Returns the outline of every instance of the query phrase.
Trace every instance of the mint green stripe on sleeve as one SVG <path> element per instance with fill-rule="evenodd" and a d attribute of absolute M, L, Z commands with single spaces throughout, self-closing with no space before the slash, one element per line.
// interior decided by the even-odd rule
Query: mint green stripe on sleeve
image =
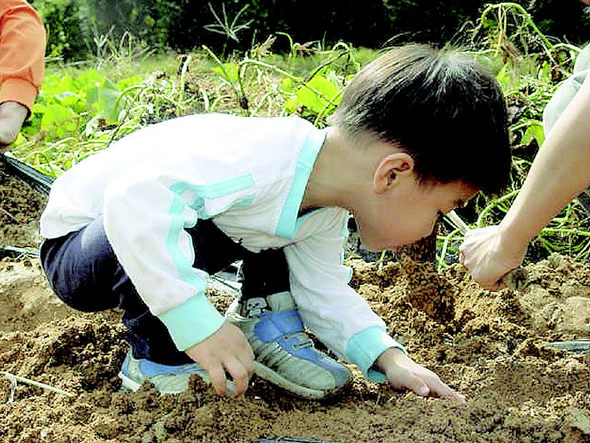
<path fill-rule="evenodd" d="M 318 130 L 314 128 L 309 133 L 301 149 L 296 166 L 295 173 L 291 187 L 284 204 L 275 230 L 277 236 L 291 240 L 296 236 L 296 225 L 299 211 L 308 181 L 316 159 L 320 150 L 324 143 L 327 133 L 325 130 Z"/>
<path fill-rule="evenodd" d="M 221 327 L 225 320 L 223 317 L 203 294 L 199 294 L 190 298 L 184 303 L 176 307 L 157 316 L 162 321 L 169 331 L 173 341 L 179 350 L 183 351 L 191 347 L 207 338 L 214 333 Z"/>
<path fill-rule="evenodd" d="M 204 198 L 212 199 L 226 196 L 254 186 L 253 176 L 246 174 L 209 185 L 197 185 L 181 182 L 174 183 L 170 188 L 174 195 L 168 211 L 170 223 L 165 240 L 166 249 L 170 255 L 178 273 L 179 279 L 193 287 L 193 292 L 186 302 L 157 316 L 164 322 L 171 334 L 173 341 L 180 350 L 184 350 L 203 340 L 215 332 L 223 322 L 223 317 L 213 306 L 205 296 L 207 281 L 205 273 L 197 273 L 193 267 L 194 253 L 190 244 L 188 254 L 184 252 L 180 245 L 181 234 L 185 228 L 194 226 L 198 220 L 197 215 L 202 217 L 204 213 Z"/>
<path fill-rule="evenodd" d="M 194 257 L 185 255 L 179 246 L 179 239 L 181 231 L 185 228 L 196 225 L 196 220 L 185 220 L 185 208 L 190 204 L 181 196 L 187 192 L 191 192 L 191 208 L 199 213 L 203 213 L 204 198 L 212 199 L 221 197 L 250 188 L 255 184 L 251 174 L 246 174 L 209 185 L 195 185 L 183 182 L 177 182 L 169 187 L 174 194 L 173 200 L 169 208 L 168 213 L 170 220 L 170 226 L 167 233 L 166 242 L 166 247 L 175 264 L 181 280 L 194 286 L 198 293 L 205 292 L 206 282 L 197 276 L 192 266 Z"/>
<path fill-rule="evenodd" d="M 185 227 L 194 226 L 196 220 L 185 220 L 184 213 L 185 207 L 187 206 L 185 201 L 179 194 L 187 189 L 180 184 L 173 185 L 173 190 L 176 190 L 173 200 L 168 212 L 170 220 L 170 226 L 167 233 L 166 242 L 166 248 L 171 256 L 181 280 L 195 287 L 197 293 L 204 292 L 206 287 L 206 281 L 196 275 L 192 266 L 193 261 L 192 256 L 186 256 L 181 249 L 178 243 L 180 234 Z"/>
<path fill-rule="evenodd" d="M 350 338 L 347 346 L 346 353 L 348 360 L 357 365 L 366 378 L 374 382 L 383 382 L 387 381 L 386 376 L 382 373 L 372 368 L 378 357 L 386 350 L 392 348 L 398 348 L 407 354 L 405 348 L 387 334 L 384 328 L 377 326 L 372 326 L 361 331 Z"/>

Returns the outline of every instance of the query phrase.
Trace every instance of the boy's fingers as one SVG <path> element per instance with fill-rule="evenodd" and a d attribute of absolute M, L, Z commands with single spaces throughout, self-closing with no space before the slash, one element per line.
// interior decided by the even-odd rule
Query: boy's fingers
<path fill-rule="evenodd" d="M 429 387 L 424 383 L 418 379 L 417 378 L 417 382 L 413 383 L 413 385 L 411 389 L 414 393 L 420 396 L 427 396 L 429 395 L 431 391 Z"/>
<path fill-rule="evenodd" d="M 236 395 L 240 395 L 244 394 L 248 387 L 250 376 L 247 369 L 243 363 L 236 359 L 233 359 L 225 364 L 225 369 L 231 376 L 235 385 L 236 389 Z"/>
<path fill-rule="evenodd" d="M 433 380 L 428 384 L 430 384 L 431 392 L 441 398 L 456 401 L 465 402 L 466 400 L 465 396 L 456 392 L 438 378 Z"/>
<path fill-rule="evenodd" d="M 243 350 L 238 356 L 239 361 L 244 365 L 250 376 L 254 373 L 254 361 L 255 357 L 252 349 L 246 340 Z"/>
<path fill-rule="evenodd" d="M 226 323 L 223 327 L 229 328 L 235 335 L 235 340 L 234 347 L 232 348 L 238 360 L 242 362 L 247 368 L 251 367 L 253 372 L 253 361 L 255 357 L 252 349 L 245 336 L 241 330 L 236 326 L 230 323 Z"/>
<path fill-rule="evenodd" d="M 215 392 L 219 395 L 225 395 L 227 390 L 226 383 L 227 382 L 225 372 L 222 366 L 217 365 L 206 369 L 206 370 L 210 377 L 212 386 L 214 387 Z"/>
<path fill-rule="evenodd" d="M 408 389 L 420 396 L 426 396 L 430 393 L 430 389 L 427 384 L 423 382 L 420 378 L 408 372 L 393 374 L 390 378 L 392 385 L 397 388 L 403 388 Z"/>
<path fill-rule="evenodd" d="M 248 358 L 244 359 L 239 360 L 245 369 L 249 378 L 254 374 L 254 359 L 252 358 Z"/>
<path fill-rule="evenodd" d="M 390 379 L 392 385 L 397 388 L 404 388 L 412 391 L 417 395 L 425 397 L 431 395 L 446 399 L 462 402 L 467 401 L 464 395 L 458 393 L 445 384 L 435 375 L 431 376 L 425 375 L 421 376 L 413 374 L 409 372 L 393 371 L 396 372 L 391 374 L 387 377 Z"/>

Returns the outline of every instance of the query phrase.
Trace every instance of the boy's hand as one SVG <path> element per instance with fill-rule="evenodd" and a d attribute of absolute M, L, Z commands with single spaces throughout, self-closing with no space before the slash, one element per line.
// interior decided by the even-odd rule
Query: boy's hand
<path fill-rule="evenodd" d="M 14 142 L 28 113 L 28 108 L 18 102 L 4 102 L 0 104 L 0 152 L 4 151 L 6 146 Z"/>
<path fill-rule="evenodd" d="M 236 387 L 236 394 L 241 395 L 246 391 L 250 377 L 253 373 L 254 354 L 244 335 L 239 328 L 226 321 L 221 328 L 211 336 L 189 349 L 184 351 L 209 374 L 213 386 L 217 394 L 226 395 L 226 372 L 230 374 Z"/>
<path fill-rule="evenodd" d="M 420 396 L 436 396 L 445 399 L 453 400 L 462 402 L 466 402 L 466 397 L 458 393 L 442 382 L 435 373 L 416 363 L 400 350 L 395 348 L 391 348 L 382 353 L 377 360 L 377 364 L 386 375 L 391 385 L 395 388 L 400 390 L 405 389 L 410 390 Z"/>

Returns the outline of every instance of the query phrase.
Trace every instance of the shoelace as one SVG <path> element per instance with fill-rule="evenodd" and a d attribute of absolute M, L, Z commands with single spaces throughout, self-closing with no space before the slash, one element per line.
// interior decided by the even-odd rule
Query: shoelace
<path fill-rule="evenodd" d="M 313 347 L 313 343 L 309 336 L 303 332 L 296 332 L 298 333 L 286 334 L 284 336 L 285 339 L 288 340 L 292 338 L 297 338 L 300 342 L 295 344 L 294 343 L 293 348 L 298 350 L 301 349 L 309 348 Z"/>

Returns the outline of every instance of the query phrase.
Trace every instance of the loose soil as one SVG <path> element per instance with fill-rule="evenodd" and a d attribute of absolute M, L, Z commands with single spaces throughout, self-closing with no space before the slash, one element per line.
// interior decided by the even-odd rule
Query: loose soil
<path fill-rule="evenodd" d="M 38 219 L 47 200 L 46 196 L 33 190 L 27 183 L 15 177 L 5 173 L 5 164 L 0 156 L 0 247 L 12 246 L 19 247 L 38 246 L 40 239 L 38 232 Z"/>
<path fill-rule="evenodd" d="M 493 293 L 480 289 L 457 264 L 437 274 L 431 266 L 406 259 L 381 266 L 361 261 L 350 262 L 354 269 L 352 284 L 385 320 L 390 333 L 405 343 L 412 357 L 438 373 L 446 382 L 469 397 L 465 404 L 417 396 L 365 381 L 354 367 L 354 383 L 337 397 L 322 401 L 300 400 L 255 377 L 245 397 L 235 399 L 218 397 L 199 380 L 193 380 L 188 393 L 162 396 L 149 385 L 134 393 L 119 391 L 118 371 L 126 351 L 119 311 L 92 314 L 77 313 L 59 302 L 46 285 L 36 259 L 24 257 L 0 260 L 0 370 L 51 385 L 74 394 L 73 398 L 24 383 L 11 384 L 9 377 L 0 375 L 0 442 L 77 442 L 82 441 L 143 442 L 181 442 L 198 441 L 251 442 L 262 438 L 299 437 L 341 442 L 428 441 L 590 441 L 590 355 L 568 353 L 545 346 L 543 342 L 578 338 L 590 336 L 590 267 L 560 256 L 529 266 L 531 285 L 520 293 L 508 290 Z M 0 189 L 3 208 L 12 215 L 2 219 L 3 245 L 36 246 L 36 235 L 25 236 L 38 213 L 36 200 L 25 197 L 18 206 L 5 206 L 6 189 Z M 213 288 L 208 294 L 219 309 L 227 307 L 232 295 Z"/>

